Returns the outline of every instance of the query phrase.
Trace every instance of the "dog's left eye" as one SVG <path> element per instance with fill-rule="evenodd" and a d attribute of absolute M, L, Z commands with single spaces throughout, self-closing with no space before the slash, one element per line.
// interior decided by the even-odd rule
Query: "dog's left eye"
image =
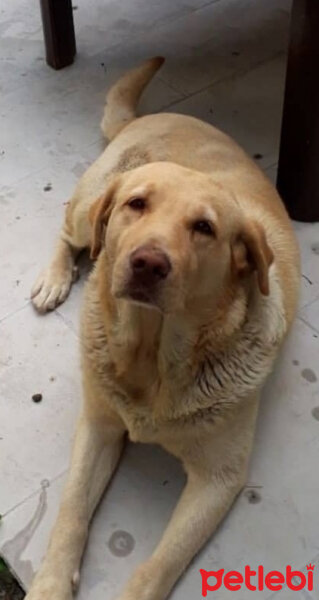
<path fill-rule="evenodd" d="M 137 197 L 136 198 L 132 198 L 128 203 L 128 206 L 134 210 L 138 211 L 142 211 L 146 206 L 146 202 L 143 198 Z"/>
<path fill-rule="evenodd" d="M 203 235 L 212 236 L 214 233 L 213 229 L 211 225 L 208 221 L 204 220 L 199 220 L 194 222 L 192 227 L 194 232 L 197 232 L 203 234 Z"/>

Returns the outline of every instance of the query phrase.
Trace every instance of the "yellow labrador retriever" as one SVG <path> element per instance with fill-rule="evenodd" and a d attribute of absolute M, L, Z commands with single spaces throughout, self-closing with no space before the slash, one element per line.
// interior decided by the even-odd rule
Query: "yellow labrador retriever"
<path fill-rule="evenodd" d="M 70 600 L 79 580 L 79 571 L 90 520 L 119 459 L 125 431 L 132 441 L 158 443 L 181 460 L 189 479 L 167 528 L 152 556 L 140 566 L 120 595 L 119 600 L 163 600 L 199 549 L 212 534 L 244 484 L 252 444 L 260 391 L 295 314 L 299 283 L 299 257 L 295 238 L 285 209 L 273 186 L 244 152 L 226 135 L 196 118 L 174 114 L 157 114 L 136 119 L 135 110 L 140 94 L 163 61 L 157 57 L 125 75 L 109 92 L 101 129 L 112 141 L 98 160 L 83 174 L 67 209 L 65 221 L 52 262 L 34 286 L 32 297 L 34 306 L 42 312 L 52 309 L 66 298 L 72 282 L 76 254 L 86 246 L 97 261 L 86 287 L 81 334 L 84 405 L 77 428 L 69 476 L 47 553 L 28 595 L 28 600 Z"/>

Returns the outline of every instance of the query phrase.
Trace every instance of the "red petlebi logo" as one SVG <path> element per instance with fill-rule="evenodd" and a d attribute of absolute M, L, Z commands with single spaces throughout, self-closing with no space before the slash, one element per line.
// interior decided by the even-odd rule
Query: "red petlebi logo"
<path fill-rule="evenodd" d="M 224 568 L 217 571 L 208 571 L 200 569 L 202 581 L 202 596 L 206 597 L 208 592 L 218 591 L 222 586 L 231 591 L 238 591 L 245 588 L 250 591 L 262 591 L 265 589 L 272 591 L 279 591 L 283 589 L 285 585 L 292 591 L 299 591 L 305 589 L 309 591 L 313 591 L 314 577 L 314 572 L 315 566 L 310 563 L 307 567 L 307 575 L 300 571 L 294 570 L 288 565 L 284 573 L 279 571 L 271 571 L 266 574 L 263 566 L 258 566 L 257 570 L 252 570 L 249 566 L 245 566 L 244 574 L 238 571 L 230 571 L 225 573 Z"/>

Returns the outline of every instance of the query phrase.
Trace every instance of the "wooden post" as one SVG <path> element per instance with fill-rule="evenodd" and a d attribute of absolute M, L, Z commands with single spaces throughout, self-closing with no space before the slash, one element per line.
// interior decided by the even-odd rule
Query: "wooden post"
<path fill-rule="evenodd" d="M 291 23 L 290 42 L 284 103 L 280 152 L 277 184 L 278 190 L 284 201 L 291 217 L 296 220 L 312 222 L 319 221 L 319 0 L 293 0 Z"/>
<path fill-rule="evenodd" d="M 60 69 L 73 63 L 74 57 L 76 53 L 76 48 L 74 28 L 72 2 L 71 0 L 40 0 L 46 55 L 47 64 L 56 69 Z"/>

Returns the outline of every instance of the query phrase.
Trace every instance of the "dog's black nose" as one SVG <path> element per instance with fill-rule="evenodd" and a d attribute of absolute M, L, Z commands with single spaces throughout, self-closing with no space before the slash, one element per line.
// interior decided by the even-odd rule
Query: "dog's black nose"
<path fill-rule="evenodd" d="M 165 253 L 161 250 L 153 247 L 143 246 L 133 252 L 130 258 L 130 262 L 134 280 L 134 282 L 142 286 L 151 286 L 166 278 L 171 269 L 171 264 L 169 259 Z"/>

